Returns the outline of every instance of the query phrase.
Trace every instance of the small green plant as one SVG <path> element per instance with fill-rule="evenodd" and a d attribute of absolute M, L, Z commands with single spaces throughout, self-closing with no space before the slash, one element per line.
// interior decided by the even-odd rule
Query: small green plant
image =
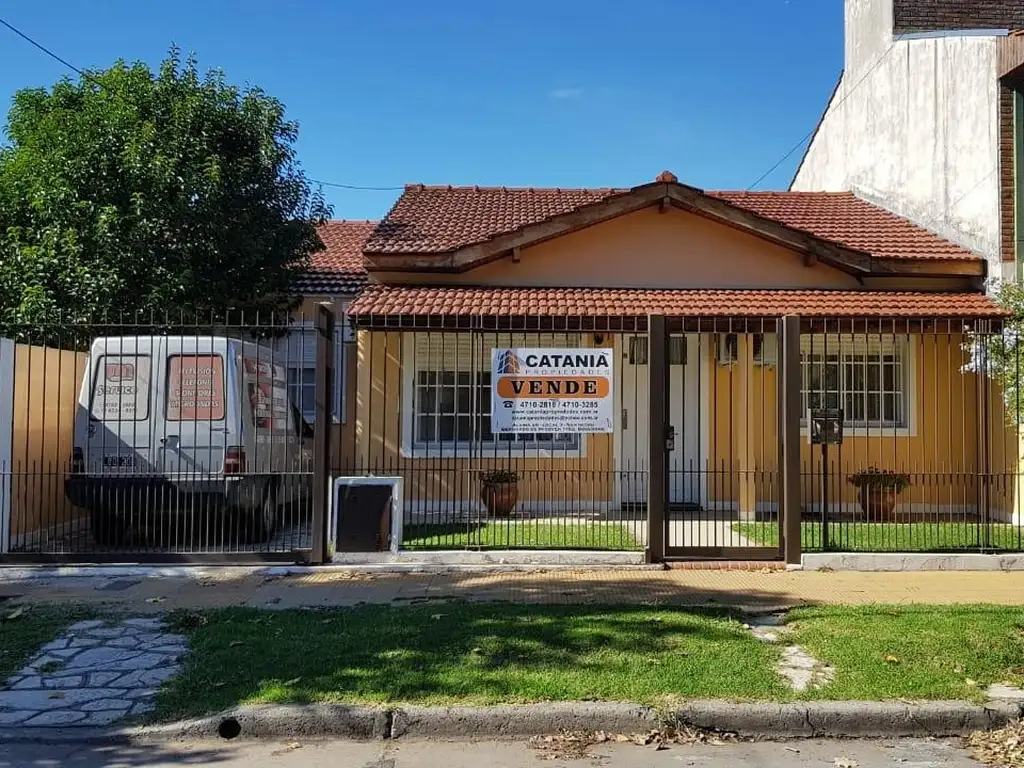
<path fill-rule="evenodd" d="M 877 468 L 872 466 L 851 475 L 847 478 L 848 482 L 858 488 L 894 489 L 898 494 L 910 485 L 911 479 L 909 474 Z"/>
<path fill-rule="evenodd" d="M 518 474 L 512 470 L 502 469 L 483 471 L 480 476 L 481 484 L 485 486 L 504 484 L 517 483 L 519 479 Z"/>
<path fill-rule="evenodd" d="M 44 663 L 38 667 L 38 670 L 41 675 L 51 675 L 61 670 L 65 666 L 65 662 L 53 660 Z"/>

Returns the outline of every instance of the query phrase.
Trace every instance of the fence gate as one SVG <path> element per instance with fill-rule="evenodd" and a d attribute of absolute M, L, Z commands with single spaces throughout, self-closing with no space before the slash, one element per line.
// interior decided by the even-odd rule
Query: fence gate
<path fill-rule="evenodd" d="M 322 560 L 326 554 L 326 479 L 330 465 L 328 434 L 332 431 L 332 315 L 323 307 L 314 307 L 315 317 L 174 312 L 163 316 L 128 316 L 85 323 L 52 322 L 8 328 L 14 342 L 0 342 L 0 382 L 12 385 L 0 387 L 0 562 L 226 562 Z"/>
<path fill-rule="evenodd" d="M 651 448 L 652 461 L 649 506 L 653 509 L 652 526 L 662 514 L 665 558 L 764 560 L 781 558 L 778 382 L 776 374 L 779 348 L 776 319 L 652 317 L 650 322 Z"/>

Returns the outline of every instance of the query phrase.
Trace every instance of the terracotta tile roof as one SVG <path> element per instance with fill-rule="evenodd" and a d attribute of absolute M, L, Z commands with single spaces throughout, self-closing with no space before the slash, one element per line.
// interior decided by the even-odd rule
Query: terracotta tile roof
<path fill-rule="evenodd" d="M 411 316 L 442 315 L 477 315 L 494 317 L 535 316 L 639 317 L 651 313 L 693 317 L 731 316 L 736 317 L 771 317 L 789 313 L 810 317 L 895 317 L 900 318 L 1001 317 L 1005 312 L 982 293 L 948 293 L 792 290 L 659 290 L 580 288 L 506 288 L 391 286 L 369 286 L 349 309 L 350 316 L 394 315 Z"/>
<path fill-rule="evenodd" d="M 311 256 L 311 268 L 298 284 L 303 294 L 342 295 L 356 295 L 366 283 L 367 276 L 363 261 L 362 249 L 366 240 L 378 223 L 373 221 L 351 221 L 342 220 L 327 222 L 317 230 L 327 249 Z"/>
<path fill-rule="evenodd" d="M 365 250 L 369 253 L 445 253 L 485 241 L 613 197 L 630 193 L 629 189 L 548 189 L 409 185 L 369 238 Z M 742 192 L 714 191 L 707 194 L 793 228 L 803 230 L 818 237 L 883 258 L 980 260 L 980 256 L 960 247 L 915 224 L 847 192 Z"/>
<path fill-rule="evenodd" d="M 440 253 L 488 240 L 496 236 L 557 216 L 629 191 L 625 189 L 577 189 L 470 187 L 407 185 L 405 190 L 368 240 L 365 249 L 368 253 Z"/>
<path fill-rule="evenodd" d="M 823 192 L 743 192 L 713 191 L 708 194 L 789 226 L 869 254 L 876 258 L 951 259 L 978 260 L 982 257 L 951 242 L 908 220 L 871 203 L 850 192 L 827 193 Z"/>

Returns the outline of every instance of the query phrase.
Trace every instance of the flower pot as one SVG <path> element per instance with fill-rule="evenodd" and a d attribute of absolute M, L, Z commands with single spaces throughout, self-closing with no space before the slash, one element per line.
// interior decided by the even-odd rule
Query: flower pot
<path fill-rule="evenodd" d="M 889 487 L 876 487 L 862 486 L 859 490 L 859 502 L 868 522 L 892 522 L 896 519 L 894 513 L 897 501 L 897 492 L 895 488 Z"/>
<path fill-rule="evenodd" d="M 483 485 L 481 489 L 481 498 L 488 510 L 489 515 L 493 517 L 508 517 L 512 512 L 518 500 L 518 484 L 513 482 L 505 483 L 491 483 Z"/>

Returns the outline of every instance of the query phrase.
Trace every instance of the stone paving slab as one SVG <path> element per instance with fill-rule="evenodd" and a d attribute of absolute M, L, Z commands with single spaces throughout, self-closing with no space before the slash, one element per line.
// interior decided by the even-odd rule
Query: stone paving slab
<path fill-rule="evenodd" d="M 0 725 L 60 727 L 67 726 L 107 726 L 124 717 L 142 714 L 152 709 L 152 699 L 157 689 L 180 669 L 180 660 L 187 647 L 185 638 L 167 632 L 160 618 L 137 618 L 110 624 L 101 620 L 81 621 L 71 626 L 64 636 L 44 645 L 20 672 L 9 678 L 0 693 Z"/>

